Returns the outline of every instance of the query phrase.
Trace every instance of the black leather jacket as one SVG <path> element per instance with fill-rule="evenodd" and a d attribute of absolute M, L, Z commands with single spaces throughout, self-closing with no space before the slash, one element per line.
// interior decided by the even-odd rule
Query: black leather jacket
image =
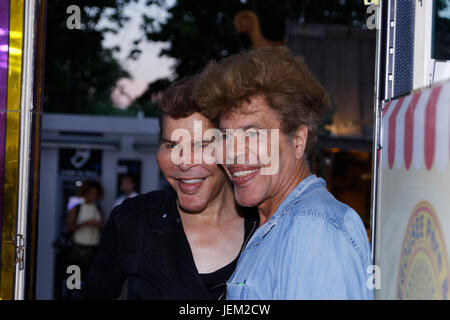
<path fill-rule="evenodd" d="M 199 299 L 209 299 L 213 298 L 197 271 L 189 245 L 188 241 L 184 232 L 176 204 L 176 194 L 171 188 L 163 190 L 155 191 L 126 200 L 119 206 L 114 208 L 105 226 L 99 248 L 88 273 L 86 284 L 78 298 L 87 299 L 117 299 L 122 291 L 123 285 L 126 281 L 126 299 L 171 299 L 176 300 Z M 249 210 L 251 217 L 245 219 L 246 230 L 251 229 L 244 244 L 258 226 L 258 218 L 255 210 Z M 224 291 L 227 279 L 224 279 Z"/>

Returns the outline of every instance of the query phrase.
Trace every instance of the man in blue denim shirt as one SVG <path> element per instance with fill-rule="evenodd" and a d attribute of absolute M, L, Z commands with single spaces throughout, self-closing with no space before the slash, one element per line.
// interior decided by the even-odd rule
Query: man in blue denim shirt
<path fill-rule="evenodd" d="M 373 292 L 367 288 L 367 267 L 371 265 L 370 250 L 366 233 L 359 217 L 354 210 L 334 198 L 327 190 L 323 179 L 310 175 L 297 186 L 282 203 L 272 217 L 254 233 L 241 255 L 236 271 L 227 284 L 227 299 L 373 299 Z"/>
<path fill-rule="evenodd" d="M 195 98 L 206 116 L 217 123 L 224 134 L 226 145 L 226 171 L 233 183 L 235 200 L 241 205 L 249 207 L 257 206 L 260 218 L 259 227 L 247 243 L 240 257 L 236 270 L 227 283 L 227 299 L 373 299 L 373 292 L 367 285 L 368 274 L 367 269 L 371 264 L 370 249 L 365 229 L 357 213 L 351 208 L 337 200 L 327 191 L 325 181 L 311 174 L 306 161 L 307 156 L 316 138 L 317 129 L 329 105 L 329 99 L 325 90 L 309 71 L 301 58 L 295 57 L 285 48 L 261 48 L 227 58 L 216 64 L 210 64 L 202 73 L 194 91 Z M 250 142 L 236 139 L 238 128 L 250 137 L 257 138 L 258 148 L 249 146 Z M 270 134 L 260 134 L 264 130 Z"/>

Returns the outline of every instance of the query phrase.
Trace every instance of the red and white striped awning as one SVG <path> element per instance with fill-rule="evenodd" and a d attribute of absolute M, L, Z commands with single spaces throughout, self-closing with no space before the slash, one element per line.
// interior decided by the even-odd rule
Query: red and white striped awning
<path fill-rule="evenodd" d="M 448 165 L 450 150 L 450 80 L 442 84 L 384 103 L 382 111 L 381 136 L 382 148 L 380 152 L 382 168 L 397 169 L 405 168 L 407 170 L 413 168 L 420 171 L 424 165 L 427 170 L 431 170 L 435 165 L 440 170 L 444 170 Z"/>

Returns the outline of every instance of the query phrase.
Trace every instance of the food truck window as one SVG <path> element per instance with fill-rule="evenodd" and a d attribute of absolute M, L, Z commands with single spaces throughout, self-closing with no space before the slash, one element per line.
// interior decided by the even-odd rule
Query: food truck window
<path fill-rule="evenodd" d="M 438 60 L 450 60 L 450 0 L 435 0 L 433 10 L 433 31 L 431 53 L 431 58 Z"/>

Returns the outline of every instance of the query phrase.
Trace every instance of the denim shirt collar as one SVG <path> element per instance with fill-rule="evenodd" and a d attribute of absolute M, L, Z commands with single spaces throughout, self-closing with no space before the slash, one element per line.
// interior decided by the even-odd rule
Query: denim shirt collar
<path fill-rule="evenodd" d="M 277 223 L 279 219 L 285 215 L 289 208 L 293 203 L 297 199 L 307 191 L 315 184 L 321 182 L 325 185 L 325 181 L 321 178 L 318 178 L 315 174 L 311 174 L 299 183 L 291 192 L 282 202 L 273 215 L 267 222 L 257 229 L 252 237 L 246 247 L 248 248 L 260 242 L 264 237 Z"/>

